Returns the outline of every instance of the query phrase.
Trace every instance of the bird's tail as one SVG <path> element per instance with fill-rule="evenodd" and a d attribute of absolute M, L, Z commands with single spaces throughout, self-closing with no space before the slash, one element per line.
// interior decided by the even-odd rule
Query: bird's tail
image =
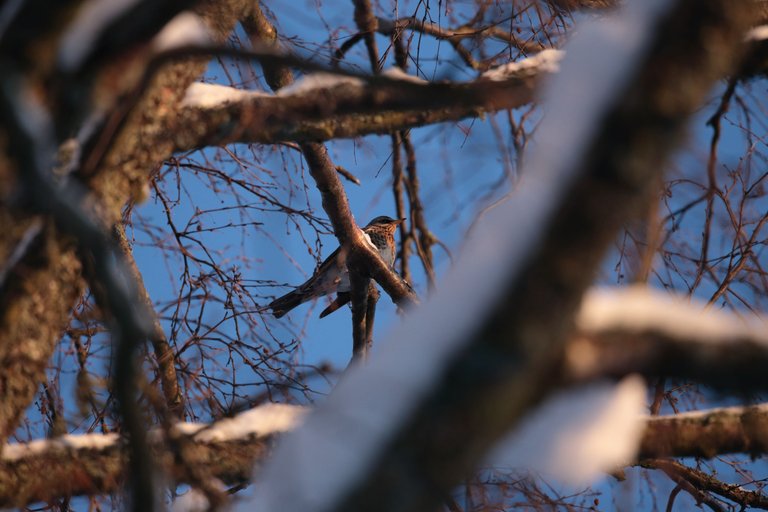
<path fill-rule="evenodd" d="M 308 300 L 308 295 L 298 290 L 293 290 L 285 295 L 274 300 L 268 306 L 272 311 L 275 317 L 279 318 L 283 316 L 291 310 Z"/>
<path fill-rule="evenodd" d="M 323 318 L 328 315 L 334 312 L 349 302 L 351 298 L 350 292 L 339 292 L 333 302 L 320 313 L 319 318 Z"/>

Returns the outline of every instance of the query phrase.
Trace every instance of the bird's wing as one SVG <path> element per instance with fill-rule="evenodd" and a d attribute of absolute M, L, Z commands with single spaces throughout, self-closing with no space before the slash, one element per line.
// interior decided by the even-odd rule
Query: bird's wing
<path fill-rule="evenodd" d="M 341 265 L 339 259 L 341 256 L 341 248 L 339 247 L 330 254 L 321 264 L 310 278 L 297 289 L 304 293 L 330 293 L 336 289 L 342 280 L 342 274 L 346 271 L 346 267 Z"/>

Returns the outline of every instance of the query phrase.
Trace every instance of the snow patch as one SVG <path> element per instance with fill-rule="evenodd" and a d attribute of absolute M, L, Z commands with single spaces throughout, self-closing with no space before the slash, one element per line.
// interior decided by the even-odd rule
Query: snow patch
<path fill-rule="evenodd" d="M 99 36 L 111 22 L 136 4 L 139 0 L 89 0 L 80 7 L 75 19 L 64 34 L 62 38 L 58 60 L 61 68 L 66 71 L 71 71 L 78 67 L 90 52 Z"/>
<path fill-rule="evenodd" d="M 560 63 L 565 55 L 565 51 L 554 49 L 545 49 L 534 56 L 515 62 L 506 64 L 482 73 L 480 77 L 495 81 L 503 81 L 515 77 L 519 77 L 530 76 L 541 73 L 557 73 L 560 69 Z"/>
<path fill-rule="evenodd" d="M 763 41 L 768 39 L 768 25 L 763 25 L 752 28 L 748 31 L 745 38 L 745 41 L 750 42 Z"/>
<path fill-rule="evenodd" d="M 28 443 L 8 444 L 2 447 L 2 453 L 0 459 L 4 461 L 12 461 L 27 457 L 36 455 L 51 450 L 84 450 L 88 449 L 95 450 L 101 450 L 113 447 L 120 442 L 120 436 L 117 434 L 92 434 L 72 435 L 68 434 L 56 438 L 37 440 Z"/>
<path fill-rule="evenodd" d="M 738 416 L 743 414 L 748 411 L 754 411 L 760 414 L 764 414 L 768 413 L 768 403 L 755 404 L 757 405 L 724 407 L 701 410 L 688 411 L 679 413 L 669 416 L 647 416 L 645 421 L 651 423 L 655 421 L 675 420 L 676 421 L 699 420 L 715 415 Z"/>
<path fill-rule="evenodd" d="M 185 423 L 176 424 L 175 428 L 183 434 L 191 435 L 196 434 L 194 438 L 197 441 L 207 442 L 226 441 L 236 439 L 243 439 L 249 436 L 263 436 L 280 433 L 293 429 L 301 423 L 306 413 L 306 409 L 300 406 L 281 404 L 265 404 L 239 414 L 232 418 L 226 418 L 208 426 L 203 424 Z"/>
<path fill-rule="evenodd" d="M 153 47 L 156 52 L 166 51 L 179 47 L 190 45 L 206 45 L 212 42 L 211 35 L 207 26 L 201 17 L 189 11 L 183 11 L 166 24 L 154 38 L 152 42 Z"/>
<path fill-rule="evenodd" d="M 271 95 L 256 91 L 246 91 L 237 89 L 233 87 L 217 84 L 195 82 L 189 86 L 182 101 L 182 107 L 213 108 L 220 106 L 224 104 L 238 102 L 257 97 L 271 97 Z"/>
<path fill-rule="evenodd" d="M 516 431 L 502 443 L 493 456 L 490 463 L 546 474 L 565 484 L 582 486 L 592 484 L 604 476 L 606 472 L 629 464 L 634 460 L 644 431 L 646 404 L 646 387 L 642 377 L 629 376 L 616 385 L 610 384 L 595 384 L 583 389 L 565 392 L 551 398 L 524 420 Z"/>
<path fill-rule="evenodd" d="M 390 67 L 384 70 L 381 74 L 386 77 L 397 80 L 406 81 L 414 83 L 423 84 L 427 84 L 427 81 L 417 76 L 408 74 L 400 68 L 395 66 L 396 67 Z"/>
<path fill-rule="evenodd" d="M 737 339 L 746 339 L 763 344 L 768 345 L 768 322 L 755 318 L 749 321 L 740 318 L 735 315 L 714 309 L 703 303 L 643 286 L 632 287 L 593 289 L 586 294 L 576 321 L 579 328 L 585 331 L 602 332 L 617 330 L 636 332 L 656 331 L 677 339 L 714 343 L 731 341 Z"/>
<path fill-rule="evenodd" d="M 302 422 L 307 412 L 306 407 L 286 404 L 266 404 L 243 412 L 232 418 L 223 419 L 212 424 L 190 423 L 178 423 L 174 426 L 181 435 L 194 435 L 194 440 L 204 442 L 219 442 L 246 438 L 250 436 L 264 436 L 281 433 L 294 429 Z M 68 434 L 55 438 L 32 441 L 28 443 L 8 444 L 2 447 L 0 460 L 11 461 L 53 450 L 101 450 L 113 447 L 121 441 L 119 434 Z M 152 442 L 160 442 L 163 436 L 162 430 L 154 429 L 147 433 Z"/>
<path fill-rule="evenodd" d="M 364 82 L 357 78 L 325 72 L 318 72 L 304 75 L 293 83 L 277 91 L 277 96 L 285 96 L 305 93 L 317 89 L 329 88 L 344 85 L 363 86 Z"/>

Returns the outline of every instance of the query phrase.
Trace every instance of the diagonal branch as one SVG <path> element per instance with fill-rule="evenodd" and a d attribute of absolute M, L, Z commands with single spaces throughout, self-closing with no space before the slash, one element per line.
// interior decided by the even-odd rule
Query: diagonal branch
<path fill-rule="evenodd" d="M 152 344 L 155 355 L 155 361 L 158 367 L 158 375 L 165 400 L 165 406 L 174 418 L 184 418 L 184 400 L 181 391 L 176 371 L 175 358 L 173 351 L 164 332 L 159 318 L 144 284 L 143 278 L 138 268 L 123 226 L 119 224 L 114 229 L 114 235 L 125 260 L 131 277 L 136 284 L 139 297 L 151 319 L 152 327 L 149 340 Z"/>
<path fill-rule="evenodd" d="M 748 507 L 768 510 L 768 498 L 763 493 L 746 489 L 738 485 L 732 485 L 725 483 L 711 475 L 694 468 L 689 467 L 679 462 L 667 460 L 649 460 L 641 462 L 643 467 L 661 470 L 685 490 L 691 493 L 695 500 L 705 503 L 714 510 L 724 510 L 713 497 L 705 493 L 713 493 L 739 504 L 744 508 Z"/>

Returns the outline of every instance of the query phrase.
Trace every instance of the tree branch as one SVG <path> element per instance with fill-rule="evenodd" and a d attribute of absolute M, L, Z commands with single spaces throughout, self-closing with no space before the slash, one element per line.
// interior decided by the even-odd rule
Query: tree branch
<path fill-rule="evenodd" d="M 665 377 L 692 380 L 719 390 L 742 393 L 768 389 L 768 382 L 765 378 L 765 369 L 768 365 L 768 335 L 765 330 L 765 319 L 753 318 L 748 323 L 732 313 L 710 309 L 705 309 L 706 305 L 642 287 L 634 287 L 629 289 L 597 290 L 589 293 L 577 318 L 577 332 L 573 334 L 565 349 L 563 380 L 568 383 L 585 382 L 604 377 L 621 378 L 630 373 L 639 373 L 648 378 Z"/>
<path fill-rule="evenodd" d="M 710 458 L 720 455 L 732 453 L 745 453 L 754 456 L 768 453 L 768 403 L 747 407 L 732 407 L 683 413 L 677 415 L 649 417 L 638 455 L 639 460 L 663 457 L 699 457 Z"/>
<path fill-rule="evenodd" d="M 117 492 L 126 477 L 127 455 L 125 442 L 115 434 L 88 434 L 6 445 L 0 456 L 0 507 L 21 507 L 36 501 L 49 501 L 80 495 L 99 495 Z M 176 424 L 171 430 L 178 438 L 172 444 L 185 446 L 183 453 L 176 461 L 162 437 L 163 431 L 157 430 L 149 434 L 153 452 L 165 471 L 175 483 L 195 483 L 196 473 L 202 473 L 231 485 L 245 482 L 267 458 L 279 435 L 293 429 L 308 411 L 300 406 L 269 404 L 209 425 L 186 423 Z M 747 453 L 755 456 L 768 453 L 768 403 L 751 407 L 735 407 L 686 413 L 672 416 L 648 417 L 638 456 L 641 465 L 656 468 L 679 468 L 679 464 L 658 457 L 714 456 L 732 453 Z M 701 473 L 691 483 L 701 490 L 708 490 L 749 507 L 767 502 L 761 494 L 718 481 Z M 698 443 L 706 448 L 699 450 Z"/>
<path fill-rule="evenodd" d="M 716 494 L 743 506 L 768 510 L 768 497 L 760 492 L 747 490 L 740 486 L 727 484 L 708 474 L 675 461 L 663 460 L 649 460 L 642 463 L 643 467 L 658 469 L 662 471 L 675 481 L 682 485 L 685 490 L 691 493 L 694 498 L 707 504 L 714 510 L 723 510 L 712 497 L 705 494 L 707 492 Z"/>
<path fill-rule="evenodd" d="M 273 143 L 288 140 L 300 142 L 350 138 L 371 134 L 383 134 L 423 125 L 460 120 L 502 110 L 518 108 L 533 101 L 541 76 L 548 73 L 533 74 L 525 78 L 512 77 L 498 82 L 482 78 L 468 83 L 417 83 L 385 77 L 367 82 L 346 82 L 336 85 L 316 88 L 299 93 L 270 96 L 258 93 L 249 94 L 233 89 L 227 101 L 207 106 L 195 105 L 193 101 L 187 101 L 178 118 L 178 129 L 173 134 L 175 150 L 182 151 L 213 145 L 222 145 L 236 142 Z M 194 85 L 204 94 L 204 86 Z"/>
<path fill-rule="evenodd" d="M 28 443 L 6 445 L 0 456 L 0 507 L 22 507 L 34 502 L 47 501 L 81 495 L 98 495 L 114 493 L 120 489 L 127 476 L 128 454 L 124 439 L 115 434 L 89 434 L 75 436 L 71 435 Z M 228 484 L 245 483 L 252 475 L 256 465 L 260 464 L 270 452 L 277 435 L 293 427 L 304 417 L 304 407 L 272 404 L 252 409 L 232 418 L 209 424 L 178 423 L 174 426 L 173 434 L 179 438 L 173 444 L 185 446 L 182 454 L 171 453 L 163 440 L 163 431 L 155 430 L 149 433 L 152 451 L 163 470 L 175 483 L 195 483 L 198 473 L 203 472 Z"/>
<path fill-rule="evenodd" d="M 114 228 L 114 235 L 127 264 L 131 277 L 136 284 L 139 297 L 151 319 L 152 327 L 149 340 L 152 344 L 155 355 L 155 361 L 158 367 L 158 376 L 165 401 L 165 406 L 174 418 L 184 419 L 184 402 L 176 372 L 175 356 L 161 325 L 159 318 L 144 284 L 143 278 L 134 259 L 132 250 L 123 226 L 119 224 Z"/>

